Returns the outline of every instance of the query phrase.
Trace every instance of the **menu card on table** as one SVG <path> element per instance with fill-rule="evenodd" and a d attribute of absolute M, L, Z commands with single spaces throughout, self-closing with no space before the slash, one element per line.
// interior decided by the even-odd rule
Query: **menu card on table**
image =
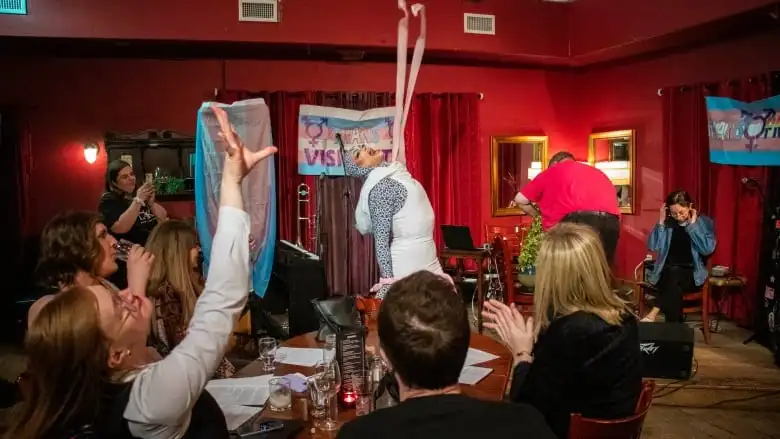
<path fill-rule="evenodd" d="M 345 328 L 338 332 L 336 341 L 337 347 L 336 357 L 340 370 L 342 383 L 341 384 L 342 393 L 346 390 L 352 390 L 352 374 L 362 373 L 364 367 L 365 355 L 365 333 L 363 328 L 347 329 Z"/>

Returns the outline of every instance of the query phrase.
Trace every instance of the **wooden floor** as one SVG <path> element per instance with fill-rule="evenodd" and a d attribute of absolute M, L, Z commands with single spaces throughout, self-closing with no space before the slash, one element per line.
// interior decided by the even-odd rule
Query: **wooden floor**
<path fill-rule="evenodd" d="M 694 353 L 696 372 L 692 379 L 682 383 L 659 380 L 657 394 L 645 423 L 643 438 L 650 439 L 683 438 L 738 438 L 751 439 L 780 438 L 780 369 L 774 364 L 772 355 L 766 348 L 754 343 L 745 346 L 742 342 L 750 336 L 749 332 L 726 322 L 721 325 L 721 332 L 712 335 L 711 344 L 705 345 L 701 334 L 698 330 Z"/>

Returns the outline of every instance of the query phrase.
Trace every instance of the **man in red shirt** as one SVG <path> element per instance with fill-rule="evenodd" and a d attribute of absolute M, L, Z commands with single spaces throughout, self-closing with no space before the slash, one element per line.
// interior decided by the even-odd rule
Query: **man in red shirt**
<path fill-rule="evenodd" d="M 563 151 L 555 154 L 550 160 L 548 168 L 542 172 L 518 192 L 514 200 L 515 204 L 528 214 L 534 216 L 541 214 L 543 228 L 547 230 L 559 222 L 583 223 L 591 226 L 599 232 L 604 247 L 608 262 L 612 264 L 620 230 L 620 211 L 615 186 L 600 169 L 575 161 L 571 153 Z M 536 203 L 540 213 L 531 203 Z"/>

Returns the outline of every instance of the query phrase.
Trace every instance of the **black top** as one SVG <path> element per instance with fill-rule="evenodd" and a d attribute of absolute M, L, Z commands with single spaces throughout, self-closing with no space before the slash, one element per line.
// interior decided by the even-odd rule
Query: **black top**
<path fill-rule="evenodd" d="M 98 418 L 93 428 L 95 438 L 130 439 L 134 438 L 129 430 L 128 423 L 124 416 L 124 412 L 129 400 L 132 382 L 118 384 L 109 384 L 101 408 L 101 414 Z M 224 415 L 220 407 L 211 395 L 204 390 L 193 406 L 190 424 L 182 439 L 230 439 Z"/>
<path fill-rule="evenodd" d="M 122 234 L 111 232 L 117 240 L 124 239 L 136 244 L 145 245 L 146 241 L 152 230 L 157 224 L 157 219 L 154 215 L 149 207 L 143 206 L 135 222 L 129 231 Z M 129 208 L 133 201 L 120 194 L 113 192 L 105 192 L 101 197 L 99 207 L 99 211 L 103 218 L 104 224 L 110 229 L 123 213 Z"/>
<path fill-rule="evenodd" d="M 485 401 L 476 399 L 463 395 L 438 395 L 409 399 L 393 407 L 381 409 L 356 419 L 342 426 L 337 437 L 339 439 L 380 439 L 384 438 L 425 439 L 433 438 L 462 439 L 492 438 L 523 439 L 554 439 L 555 437 L 538 411 L 527 405 Z"/>
<path fill-rule="evenodd" d="M 672 232 L 669 251 L 664 265 L 693 266 L 692 244 L 691 241 L 690 236 L 683 226 L 676 223 L 672 227 Z"/>
<path fill-rule="evenodd" d="M 567 438 L 570 415 L 577 412 L 588 418 L 615 419 L 633 415 L 642 387 L 638 327 L 636 317 L 626 314 L 621 325 L 610 325 L 594 314 L 580 311 L 570 315 L 555 319 L 541 336 L 534 347 L 534 363 L 521 363 L 515 368 L 510 396 L 513 401 L 528 403 L 540 411 L 559 438 Z"/>

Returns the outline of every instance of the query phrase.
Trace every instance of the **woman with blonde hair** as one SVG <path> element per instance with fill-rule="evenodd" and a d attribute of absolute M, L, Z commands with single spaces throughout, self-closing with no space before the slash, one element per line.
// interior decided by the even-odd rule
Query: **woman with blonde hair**
<path fill-rule="evenodd" d="M 147 297 L 128 290 L 113 294 L 102 286 L 76 287 L 58 295 L 42 308 L 38 318 L 33 321 L 26 340 L 26 348 L 31 358 L 41 359 L 41 365 L 32 376 L 34 387 L 33 396 L 24 400 L 10 417 L 11 423 L 3 439 L 63 439 L 83 436 L 99 438 L 126 439 L 134 438 L 147 439 L 229 439 L 225 416 L 216 401 L 203 389 L 218 367 L 229 341 L 235 321 L 245 305 L 249 289 L 249 237 L 250 219 L 243 206 L 242 181 L 255 165 L 273 154 L 277 150 L 270 146 L 253 152 L 245 148 L 230 125 L 224 110 L 214 108 L 226 145 L 217 229 L 214 237 L 208 279 L 194 311 L 187 336 L 163 360 L 139 366 L 131 356 L 134 346 L 146 344 L 151 324 L 152 305 Z"/>
<path fill-rule="evenodd" d="M 153 344 L 164 357 L 185 338 L 189 324 L 194 312 L 196 302 L 203 289 L 203 281 L 198 270 L 199 266 L 200 248 L 195 230 L 186 222 L 175 220 L 170 220 L 156 225 L 148 240 L 146 249 L 156 257 L 150 275 L 147 294 L 153 303 L 153 313 L 151 333 Z M 226 378 L 235 374 L 235 367 L 224 358 L 215 374 L 215 378 Z"/>
<path fill-rule="evenodd" d="M 578 413 L 590 418 L 607 419 L 621 418 L 632 414 L 641 391 L 642 383 L 637 319 L 622 300 L 610 288 L 611 272 L 598 234 L 590 226 L 567 223 L 562 223 L 552 228 L 543 238 L 537 260 L 536 284 L 534 294 L 534 317 L 525 318 L 514 306 L 491 300 L 485 304 L 484 316 L 487 320 L 486 327 L 495 329 L 514 355 L 515 365 L 510 396 L 513 401 L 530 403 L 544 415 L 559 438 L 567 437 L 570 414 Z"/>

